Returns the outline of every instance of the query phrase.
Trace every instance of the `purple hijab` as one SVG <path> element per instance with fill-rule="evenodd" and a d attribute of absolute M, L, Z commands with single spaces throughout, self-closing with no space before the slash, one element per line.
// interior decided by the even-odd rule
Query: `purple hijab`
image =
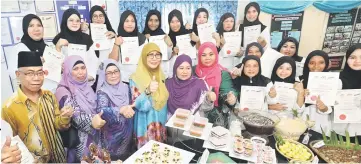
<path fill-rule="evenodd" d="M 193 73 L 192 75 L 189 79 L 185 80 L 181 80 L 177 78 L 176 74 L 177 68 L 184 62 L 188 62 L 192 67 L 192 61 L 190 57 L 186 55 L 182 55 L 178 56 L 174 64 L 173 71 L 173 78 L 167 80 L 166 82 L 166 86 L 169 92 L 168 107 L 168 112 L 172 114 L 176 111 L 177 108 L 181 108 L 190 110 L 194 104 L 200 102 L 200 98 L 203 92 L 205 92 L 208 90 L 206 84 L 203 80 L 193 76 Z"/>
<path fill-rule="evenodd" d="M 55 95 L 58 100 L 59 100 L 64 96 L 68 95 L 69 91 L 65 88 L 63 87 L 67 87 L 70 91 L 70 96 L 74 97 L 76 102 L 83 111 L 84 112 L 88 114 L 96 114 L 96 96 L 90 85 L 88 85 L 87 78 L 83 81 L 82 82 L 74 80 L 71 74 L 75 63 L 81 60 L 84 64 L 84 61 L 80 56 L 74 55 L 66 58 L 63 64 L 64 68 L 61 81 L 60 81 L 58 89 L 56 91 Z"/>
<path fill-rule="evenodd" d="M 100 65 L 99 70 L 99 76 L 98 80 L 97 91 L 99 91 L 99 90 L 107 94 L 110 99 L 117 107 L 121 107 L 129 104 L 129 89 L 127 85 L 121 81 L 116 85 L 110 85 L 106 80 L 106 70 L 109 64 L 114 64 L 119 70 L 119 66 L 118 66 L 116 61 L 112 59 L 107 59 Z"/>

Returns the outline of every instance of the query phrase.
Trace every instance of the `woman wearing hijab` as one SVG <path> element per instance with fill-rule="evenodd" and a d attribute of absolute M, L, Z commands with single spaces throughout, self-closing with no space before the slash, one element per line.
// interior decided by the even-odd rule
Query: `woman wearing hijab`
<path fill-rule="evenodd" d="M 222 15 L 216 29 L 217 32 L 220 36 L 220 48 L 218 48 L 218 50 L 220 54 L 220 58 L 219 60 L 220 64 L 228 69 L 232 69 L 234 66 L 234 57 L 232 56 L 227 56 L 226 52 L 222 49 L 226 42 L 223 36 L 224 33 L 227 32 L 234 32 L 235 30 L 235 18 L 233 14 L 231 13 L 226 13 Z M 240 51 L 236 53 L 236 56 L 240 55 L 241 49 L 238 50 Z"/>
<path fill-rule="evenodd" d="M 18 57 L 18 53 L 22 51 L 28 51 L 37 52 L 37 53 L 42 59 L 43 60 L 42 56 L 46 46 L 47 46 L 43 39 L 44 31 L 43 25 L 41 19 L 37 16 L 33 14 L 29 14 L 24 17 L 22 22 L 23 34 L 22 38 L 20 43 L 16 44 L 13 48 L 11 52 L 7 57 L 8 72 L 10 76 L 13 83 L 14 84 L 12 84 L 15 91 L 18 86 L 18 81 L 15 73 L 18 68 L 17 69 Z M 48 90 L 49 90 L 53 93 L 54 93 L 57 87 L 58 83 L 54 81 L 47 79 L 45 79 L 42 88 Z"/>
<path fill-rule="evenodd" d="M 303 66 L 306 59 L 298 55 L 299 43 L 295 38 L 291 37 L 286 37 L 288 38 L 284 38 L 279 44 L 277 48 L 277 51 L 287 56 L 289 56 L 295 60 L 297 66 Z M 296 77 L 301 76 L 302 74 L 302 69 L 297 69 L 296 72 Z"/>
<path fill-rule="evenodd" d="M 211 88 L 215 92 L 216 96 L 214 103 L 215 108 L 205 114 L 211 122 L 224 127 L 228 127 L 228 119 L 229 115 L 228 114 L 234 107 L 237 101 L 236 97 L 238 96 L 238 92 L 234 88 L 229 72 L 223 67 L 218 63 L 218 52 L 216 47 L 213 43 L 209 42 L 204 42 L 200 47 L 198 51 L 198 63 L 195 67 L 195 75 L 200 78 L 205 80 L 209 88 Z"/>
<path fill-rule="evenodd" d="M 241 76 L 235 78 L 233 81 L 235 85 L 236 90 L 240 92 L 243 85 L 244 86 L 254 86 L 265 87 L 265 91 L 266 95 L 265 104 L 276 104 L 278 99 L 276 91 L 273 86 L 273 84 L 271 80 L 261 74 L 261 66 L 260 59 L 256 56 L 252 55 L 248 55 L 243 59 L 242 64 L 243 65 L 241 69 Z M 260 109 L 266 111 L 267 109 L 267 105 L 264 105 L 264 109 Z M 248 96 L 246 95 L 240 95 L 240 97 L 243 96 Z"/>
<path fill-rule="evenodd" d="M 204 8 L 200 8 L 196 10 L 194 15 L 192 29 L 193 27 L 192 32 L 193 30 L 192 34 L 197 36 L 198 37 L 198 25 L 199 25 L 203 24 L 208 23 L 209 15 L 208 10 Z M 218 33 L 214 32 L 213 34 L 212 32 L 212 37 L 216 40 L 216 44 L 218 48 L 220 44 L 220 38 Z M 198 41 L 193 41 L 191 42 L 193 46 L 196 45 L 197 49 L 199 48 L 200 44 L 200 40 L 198 39 Z"/>
<path fill-rule="evenodd" d="M 96 112 L 96 95 L 87 81 L 87 68 L 83 59 L 79 56 L 74 55 L 67 57 L 64 61 L 64 68 L 61 80 L 55 94 L 56 98 L 59 102 L 59 107 L 62 108 L 65 106 L 70 106 L 74 109 L 74 113 L 72 117 L 72 126 L 78 131 L 78 135 L 80 143 L 77 147 L 68 148 L 68 163 L 79 162 L 86 153 L 87 147 L 87 143 L 91 143 L 94 138 L 92 137 L 96 135 L 96 129 L 100 129 L 105 123 L 105 121 L 101 119 L 102 111 L 98 115 Z"/>
<path fill-rule="evenodd" d="M 361 44 L 359 43 L 350 47 L 346 53 L 346 61 L 345 68 L 341 71 L 340 76 L 340 78 L 342 82 L 342 89 L 361 89 Z M 355 136 L 356 133 L 359 141 L 361 141 L 361 124 L 359 123 L 348 123 L 350 124 L 342 123 L 333 123 L 332 127 L 337 134 L 345 136 L 345 129 L 347 129 L 350 135 L 351 136 Z M 351 142 L 355 142 L 353 141 L 355 137 L 351 137 Z"/>
<path fill-rule="evenodd" d="M 118 29 L 118 34 L 119 38 L 127 37 L 136 37 L 138 38 L 138 42 L 139 48 L 137 49 L 142 49 L 143 46 L 146 41 L 146 37 L 138 31 L 137 20 L 135 15 L 132 11 L 128 10 L 125 10 L 121 15 L 119 24 Z M 129 82 L 129 78 L 131 74 L 135 72 L 137 65 L 129 64 L 119 64 L 122 76 L 121 77 L 123 82 Z M 122 41 L 118 46 L 120 50 L 120 55 L 118 50 L 118 53 L 111 53 L 109 57 L 110 58 L 120 62 L 121 63 L 125 61 L 121 61 L 121 47 Z"/>
<path fill-rule="evenodd" d="M 165 76 L 161 68 L 161 63 L 162 55 L 159 48 L 156 44 L 152 43 L 147 43 L 144 47 L 141 54 L 136 72 L 131 75 L 130 81 L 130 85 L 132 93 L 132 100 L 134 105 L 136 109 L 134 120 L 134 130 L 136 135 L 137 145 L 138 149 L 148 142 L 150 140 L 154 140 L 160 142 L 166 142 L 166 130 L 165 125 L 167 118 L 167 102 L 169 95 L 168 91 L 165 84 Z"/>
<path fill-rule="evenodd" d="M 169 30 L 168 36 L 169 36 L 172 42 L 173 46 L 172 52 L 172 56 L 174 56 L 178 55 L 179 51 L 179 49 L 177 46 L 176 36 L 188 34 L 190 34 L 191 38 L 191 41 L 195 42 L 199 41 L 199 39 L 195 34 L 190 31 L 192 30 L 186 30 L 186 29 L 183 23 L 183 19 L 182 14 L 179 10 L 175 9 L 171 11 L 168 16 Z"/>
<path fill-rule="evenodd" d="M 310 120 L 312 120 L 316 121 L 314 127 L 313 125 L 312 130 L 320 134 L 322 133 L 321 128 L 321 126 L 328 136 L 331 129 L 331 122 L 329 116 L 329 115 L 332 111 L 332 107 L 330 106 L 326 106 L 318 96 L 316 103 L 316 105 L 306 105 L 303 115 L 303 116 L 306 120 L 307 115 L 309 116 Z M 309 95 L 309 90 L 307 89 L 308 81 L 309 76 L 310 72 L 328 72 L 329 59 L 328 54 L 323 51 L 319 50 L 314 50 L 308 55 L 304 64 L 303 75 L 300 76 L 298 80 L 296 77 L 296 81 L 302 81 L 303 85 L 305 89 L 305 96 Z M 339 89 L 343 88 L 342 87 L 342 83 L 340 79 L 339 81 Z"/>
<path fill-rule="evenodd" d="M 261 58 L 264 52 L 263 48 L 258 42 L 255 42 L 248 44 L 245 51 L 245 56 L 246 56 L 250 55 L 255 56 L 259 58 Z M 243 63 L 242 61 L 241 63 L 235 66 L 235 68 L 233 68 L 231 74 L 232 72 L 232 76 L 241 76 L 241 71 L 240 69 Z"/>
<path fill-rule="evenodd" d="M 258 42 L 263 46 L 261 47 L 267 48 L 270 43 L 270 33 L 268 28 L 259 21 L 259 15 L 261 11 L 260 8 L 259 4 L 256 2 L 251 2 L 245 7 L 244 14 L 243 25 L 242 23 L 239 27 L 239 31 L 242 31 L 242 46 L 247 46 L 245 45 L 244 44 L 244 34 L 245 28 L 250 26 L 259 25 L 261 26 L 261 33 L 259 37 L 260 38 L 254 38 L 254 40 Z"/>
<path fill-rule="evenodd" d="M 164 40 L 167 45 L 171 47 L 172 45 L 172 41 L 171 41 L 169 36 L 162 30 L 161 21 L 161 13 L 157 10 L 150 10 L 147 15 L 146 18 L 144 29 L 142 33 L 142 34 L 146 36 L 147 39 L 149 39 L 151 35 L 152 36 L 165 35 L 165 36 Z"/>
<path fill-rule="evenodd" d="M 55 46 L 56 44 L 56 49 L 58 52 L 62 52 L 62 47 L 64 46 L 68 46 L 68 44 L 76 44 L 85 45 L 86 47 L 86 52 L 87 60 L 85 61 L 98 61 L 98 57 L 97 59 L 93 46 L 92 48 L 93 42 L 89 35 L 82 32 L 80 26 L 80 15 L 78 11 L 72 8 L 69 8 L 64 12 L 61 23 L 61 31 L 52 41 Z M 88 80 L 92 82 L 94 82 L 96 75 L 97 70 L 98 66 L 92 66 L 88 67 L 88 74 L 89 72 Z M 69 55 L 75 55 L 73 54 L 66 54 Z M 91 65 L 90 63 L 86 63 L 86 64 Z"/>
<path fill-rule="evenodd" d="M 192 114 L 196 114 L 198 111 L 200 116 L 204 117 L 204 113 L 212 109 L 213 109 L 216 96 L 213 91 L 207 88 L 207 85 L 204 80 L 198 78 L 193 76 L 192 71 L 192 61 L 190 57 L 184 54 L 179 56 L 178 56 L 176 60 L 174 65 L 173 70 L 174 77 L 167 80 L 166 85 L 169 92 L 168 107 L 168 118 L 170 118 L 178 108 L 190 110 Z"/>
<path fill-rule="evenodd" d="M 126 159 L 133 153 L 132 149 L 133 119 L 134 111 L 130 105 L 130 89 L 128 85 L 122 82 L 120 76 L 121 76 L 119 68 L 116 61 L 112 59 L 107 59 L 101 64 L 100 68 L 98 85 L 97 92 L 97 113 L 103 112 L 102 118 L 107 122 L 100 130 L 100 136 L 97 145 L 101 145 L 100 146 L 99 150 L 104 149 L 109 152 L 111 158 L 113 162 L 119 159 L 124 161 Z"/>
<path fill-rule="evenodd" d="M 293 106 L 292 109 L 296 109 L 299 114 L 302 114 L 304 109 L 304 91 L 303 84 L 301 83 L 295 82 L 296 74 L 296 66 L 295 62 L 291 57 L 287 56 L 283 56 L 277 60 L 273 69 L 271 77 L 272 82 L 275 84 L 276 82 L 289 83 L 294 85 L 294 90 L 290 90 L 290 92 L 288 92 L 289 96 L 295 97 L 295 101 Z M 276 113 L 280 115 L 292 118 L 293 115 L 291 109 L 287 109 L 289 108 L 283 104 L 277 103 L 278 104 L 274 104 L 268 105 L 268 109 L 273 113 Z"/>

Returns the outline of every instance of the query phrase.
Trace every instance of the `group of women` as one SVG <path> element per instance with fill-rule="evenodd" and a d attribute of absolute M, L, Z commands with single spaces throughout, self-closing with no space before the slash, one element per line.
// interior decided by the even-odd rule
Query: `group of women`
<path fill-rule="evenodd" d="M 285 38 L 276 49 L 285 56 L 278 59 L 275 64 L 270 79 L 262 75 L 260 59 L 265 49 L 269 47 L 269 36 L 263 34 L 256 42 L 245 45 L 244 58 L 239 58 L 238 63 L 233 64 L 234 60 L 219 57 L 225 41 L 223 37 L 224 32 L 230 32 L 235 31 L 235 17 L 230 13 L 225 13 L 221 18 L 213 37 L 216 41 L 216 45 L 210 42 L 200 44 L 198 35 L 197 26 L 208 21 L 209 15 L 207 9 L 201 8 L 195 12 L 193 29 L 186 28 L 183 22 L 182 13 L 175 9 L 169 13 L 168 20 L 170 30 L 167 35 L 161 28 L 161 13 L 156 10 L 150 10 L 147 16 L 144 30 L 141 34 L 138 29 L 136 16 L 132 11 L 128 10 L 122 13 L 117 33 L 113 30 L 106 14 L 100 6 L 95 6 L 90 10 L 92 23 L 105 24 L 108 30 L 106 34 L 109 39 L 113 39 L 113 47 L 107 50 L 94 50 L 90 27 L 86 24 L 80 24 L 80 14 L 74 9 L 65 10 L 61 23 L 61 31 L 53 40 L 56 50 L 62 53 L 62 48 L 70 43 L 86 45 L 87 55 L 99 58 L 106 57 L 97 68 L 98 75 L 94 78 L 88 75 L 89 70 L 96 66 L 86 65 L 85 60 L 78 56 L 69 56 L 64 59 L 62 78 L 59 84 L 53 82 L 45 81 L 44 88 L 53 90 L 61 108 L 68 105 L 74 108 L 75 112 L 72 118 L 72 124 L 70 129 L 74 129 L 80 143 L 67 147 L 68 157 L 68 162 L 88 161 L 95 153 L 99 156 L 109 155 L 112 160 L 125 159 L 150 140 L 167 142 L 167 131 L 165 124 L 178 108 L 189 109 L 193 114 L 206 117 L 216 125 L 228 127 L 230 118 L 240 97 L 240 93 L 242 86 L 258 86 L 265 87 L 266 93 L 264 109 L 259 109 L 279 114 L 292 115 L 285 105 L 279 103 L 277 92 L 273 86 L 275 82 L 284 82 L 294 84 L 294 91 L 290 96 L 297 97 L 293 107 L 300 113 L 307 114 L 317 123 L 312 130 L 320 133 L 320 127 L 329 128 L 333 127 L 337 133 L 343 134 L 347 124 L 332 124 L 332 107 L 324 104 L 319 98 L 316 105 L 309 105 L 304 103 L 307 91 L 308 76 L 310 72 L 328 72 L 329 58 L 325 52 L 318 50 L 312 51 L 305 59 L 298 55 L 298 41 L 293 38 Z M 15 53 L 26 50 L 43 53 L 46 45 L 43 39 L 43 27 L 40 19 L 35 15 L 29 14 L 23 18 L 23 27 L 24 35 Z M 340 75 L 340 89 L 361 89 L 361 44 L 356 44 L 347 51 L 345 68 Z M 137 65 L 120 65 L 122 37 L 138 37 L 141 54 Z M 169 58 L 176 58 L 174 64 L 171 78 L 167 78 L 161 67 L 163 54 L 155 43 L 147 43 L 148 37 L 157 35 L 165 35 L 165 42 L 173 52 Z M 243 32 L 245 27 L 261 24 L 262 34 L 268 28 L 259 21 L 260 8 L 257 3 L 253 2 L 246 6 L 244 22 L 238 29 Z M 177 46 L 176 36 L 190 33 L 193 46 L 198 47 L 197 60 L 193 60 L 187 54 L 178 54 L 179 50 Z M 360 124 L 349 124 L 350 134 L 361 134 Z M 296 72 L 296 62 L 304 63 L 303 72 Z M 14 73 L 12 66 L 18 61 L 14 59 L 9 65 L 10 73 Z M 242 49 L 237 53 L 242 57 Z"/>

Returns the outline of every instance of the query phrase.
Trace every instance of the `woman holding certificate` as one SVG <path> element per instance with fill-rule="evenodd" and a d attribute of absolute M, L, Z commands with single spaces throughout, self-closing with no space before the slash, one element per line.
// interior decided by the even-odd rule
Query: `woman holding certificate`
<path fill-rule="evenodd" d="M 250 43 L 255 41 L 259 42 L 262 46 L 262 47 L 267 48 L 270 43 L 270 33 L 268 28 L 259 21 L 259 15 L 261 11 L 260 8 L 259 4 L 256 2 L 251 2 L 245 7 L 244 14 L 244 22 L 239 27 L 239 31 L 242 31 L 242 46 L 246 46 Z"/>
<path fill-rule="evenodd" d="M 168 91 L 165 84 L 165 76 L 160 65 L 161 63 L 162 55 L 158 46 L 154 43 L 147 43 L 143 48 L 138 64 L 136 71 L 131 76 L 129 82 L 131 88 L 132 96 L 132 101 L 136 110 L 134 118 L 134 132 L 136 135 L 136 142 L 138 149 L 148 142 L 150 140 L 154 140 L 160 142 L 166 142 L 166 129 L 165 125 L 167 118 L 167 102 L 169 95 Z"/>
<path fill-rule="evenodd" d="M 251 106 L 254 106 L 258 110 L 262 110 L 267 111 L 268 104 L 276 104 L 277 102 L 278 96 L 271 80 L 261 74 L 261 65 L 260 60 L 257 56 L 251 55 L 247 55 L 243 60 L 242 65 L 240 69 L 241 72 L 238 72 L 238 77 L 236 77 L 233 81 L 236 89 L 240 92 L 240 97 L 239 97 L 242 101 L 242 96 L 248 97 L 246 96 L 252 96 L 250 95 L 241 95 L 243 86 L 248 87 L 248 86 L 263 87 L 263 96 L 266 98 L 259 98 L 260 102 L 255 102 L 252 100 L 249 102 L 244 102 Z M 241 110 L 252 110 L 253 107 L 252 108 L 248 107 L 243 107 L 241 102 Z M 256 104 L 264 104 L 261 106 L 256 107 L 255 103 Z"/>
<path fill-rule="evenodd" d="M 62 108 L 65 106 L 70 106 L 74 109 L 74 113 L 72 117 L 70 129 L 77 129 L 71 132 L 75 131 L 78 133 L 64 133 L 67 135 L 64 137 L 72 137 L 68 140 L 77 140 L 80 142 L 76 147 L 76 145 L 68 147 L 67 156 L 67 163 L 73 163 L 80 162 L 83 156 L 87 154 L 89 143 L 91 143 L 96 135 L 99 129 L 104 126 L 105 122 L 101 117 L 104 112 L 97 113 L 96 108 L 97 104 L 96 99 L 96 95 L 92 89 L 88 82 L 88 77 L 87 68 L 83 59 L 80 56 L 74 55 L 72 56 L 68 56 L 64 61 L 64 68 L 61 80 L 55 94 L 56 98 L 59 102 L 59 107 Z M 74 134 L 76 135 L 69 135 Z"/>
<path fill-rule="evenodd" d="M 234 89 L 231 77 L 227 69 L 221 66 L 218 62 L 218 52 L 216 47 L 213 43 L 209 42 L 204 42 L 200 47 L 198 51 L 198 63 L 195 67 L 195 75 L 200 78 L 205 80 L 209 88 L 213 87 L 212 91 L 214 91 L 216 95 L 216 100 L 215 98 L 214 104 L 215 108 L 210 111 L 205 113 L 208 118 L 210 122 L 214 123 L 219 126 L 228 127 L 228 121 L 229 113 L 234 107 L 237 101 L 236 97 L 238 96 L 238 92 Z"/>
<path fill-rule="evenodd" d="M 13 83 L 13 87 L 15 91 L 18 86 L 18 80 L 17 80 L 15 72 L 18 68 L 17 69 L 18 57 L 18 53 L 22 51 L 30 51 L 37 52 L 39 56 L 43 59 L 42 57 L 46 46 L 47 46 L 43 39 L 44 32 L 44 28 L 41 19 L 37 16 L 33 14 L 27 14 L 23 19 L 22 25 L 23 29 L 23 36 L 20 43 L 16 44 L 11 52 L 11 54 L 7 55 L 7 59 L 8 71 L 10 76 Z M 57 87 L 58 83 L 54 81 L 47 79 L 45 79 L 42 89 L 50 90 L 53 94 L 54 93 Z"/>
<path fill-rule="evenodd" d="M 359 42 L 358 44 L 351 46 L 346 53 L 346 61 L 345 68 L 341 71 L 340 76 L 340 77 L 344 91 L 349 91 L 353 94 L 351 95 L 355 95 L 359 94 L 361 91 L 360 92 L 361 86 L 361 45 Z M 359 141 L 361 141 L 361 123 L 348 123 L 344 122 L 346 123 L 333 123 L 333 126 L 332 126 L 336 133 L 345 136 L 345 130 L 347 129 L 350 135 L 351 136 L 355 136 L 356 133 Z M 356 97 L 353 102 L 352 104 L 352 98 L 348 97 L 347 96 L 348 100 L 340 100 L 343 98 L 339 98 L 339 101 L 340 102 L 349 102 L 341 105 L 343 107 L 347 107 L 342 111 L 355 111 L 350 109 L 357 109 L 357 104 L 355 104 L 359 102 L 358 108 L 360 108 L 360 105 L 361 101 L 359 98 L 358 102 Z M 344 114 L 352 115 L 352 113 L 346 113 Z M 354 137 L 351 137 L 351 140 L 354 140 Z M 351 92 L 351 88 L 352 90 L 356 91 L 355 92 Z M 346 116 L 344 120 L 348 120 Z M 358 89 L 358 94 L 355 89 Z M 337 109 L 337 107 L 334 108 Z"/>
<path fill-rule="evenodd" d="M 198 31 L 198 25 L 202 25 L 203 24 L 208 23 L 209 15 L 208 10 L 204 8 L 200 8 L 196 10 L 194 15 L 192 28 L 192 34 L 198 37 L 199 36 Z M 220 38 L 218 33 L 214 32 L 212 34 L 212 38 L 216 40 L 216 44 L 218 48 L 220 43 Z M 194 47 L 195 44 L 197 49 L 198 49 L 201 43 L 199 38 L 197 41 L 193 41 L 191 42 Z"/>
<path fill-rule="evenodd" d="M 271 77 L 272 82 L 273 82 L 277 92 L 279 95 L 279 99 L 277 104 L 271 104 L 267 106 L 270 112 L 279 114 L 283 116 L 289 117 L 293 116 L 292 110 L 296 109 L 298 114 L 302 114 L 304 109 L 304 89 L 302 83 L 295 83 L 296 71 L 296 66 L 295 62 L 291 57 L 287 56 L 283 56 L 277 60 L 273 69 Z"/>
<path fill-rule="evenodd" d="M 97 92 L 97 112 L 103 112 L 102 118 L 107 122 L 100 130 L 100 136 L 97 145 L 101 145 L 101 149 L 107 150 L 110 154 L 112 161 L 115 161 L 119 159 L 124 161 L 126 159 L 133 153 L 132 148 L 133 140 L 133 116 L 135 113 L 130 104 L 131 97 L 130 93 L 130 89 L 128 85 L 122 82 L 120 76 L 121 76 L 119 68 L 116 61 L 112 59 L 107 59 L 101 64 L 100 68 L 98 85 Z"/>
<path fill-rule="evenodd" d="M 190 57 L 184 54 L 178 56 L 176 60 L 174 65 L 173 70 L 174 77 L 167 80 L 166 85 L 169 92 L 168 107 L 168 119 L 172 116 L 178 108 L 190 110 L 192 114 L 196 114 L 198 112 L 200 116 L 204 117 L 204 113 L 214 108 L 214 103 L 216 95 L 213 91 L 207 88 L 207 85 L 204 80 L 198 78 L 192 75 L 192 61 Z"/>
<path fill-rule="evenodd" d="M 326 104 L 319 98 L 321 97 L 317 97 L 316 104 L 317 105 L 306 105 L 303 115 L 304 119 L 306 119 L 307 115 L 309 116 L 310 120 L 316 121 L 314 127 L 313 125 L 312 130 L 321 134 L 322 133 L 321 128 L 321 127 L 328 133 L 331 129 L 331 122 L 329 114 L 333 111 L 331 106 L 324 105 Z M 308 55 L 304 64 L 303 75 L 299 77 L 299 79 L 296 78 L 296 81 L 302 81 L 303 85 L 305 89 L 305 96 L 309 95 L 309 90 L 307 89 L 309 77 L 310 72 L 328 72 L 329 59 L 328 54 L 323 51 L 319 50 L 314 50 Z M 342 83 L 340 79 L 339 85 L 339 89 L 343 88 L 342 87 Z"/>
<path fill-rule="evenodd" d="M 121 40 L 120 45 L 116 45 L 120 48 L 120 56 L 119 54 L 119 50 L 117 55 L 117 53 L 111 53 L 109 57 L 117 61 L 121 62 L 120 67 L 122 81 L 127 82 L 129 81 L 129 78 L 132 73 L 134 73 L 137 67 L 136 62 L 138 61 L 140 54 L 140 50 L 142 49 L 143 45 L 146 41 L 146 37 L 138 31 L 137 20 L 135 15 L 132 11 L 128 10 L 125 10 L 121 15 L 119 24 L 118 29 L 118 35 Z"/>
<path fill-rule="evenodd" d="M 161 13 L 157 10 L 150 10 L 147 15 L 146 18 L 144 29 L 142 33 L 142 34 L 146 36 L 147 40 L 148 39 L 152 36 L 165 35 L 165 36 L 164 40 L 169 47 L 170 45 L 171 47 L 172 43 L 169 36 L 162 30 L 161 25 Z"/>
<path fill-rule="evenodd" d="M 63 47 L 67 47 L 67 52 L 66 56 L 79 55 L 83 57 L 87 64 L 93 66 L 88 66 L 88 81 L 94 82 L 96 75 L 97 69 L 98 69 L 97 65 L 92 65 L 92 62 L 96 62 L 97 64 L 98 59 L 96 56 L 93 45 L 93 41 L 89 35 L 82 32 L 81 29 L 80 15 L 78 11 L 72 8 L 65 10 L 62 18 L 61 25 L 61 31 L 52 41 L 55 46 L 56 44 L 56 50 L 59 52 L 63 52 Z"/>
<path fill-rule="evenodd" d="M 284 38 L 279 44 L 277 48 L 277 51 L 287 56 L 289 56 L 293 58 L 295 60 L 296 64 L 296 77 L 302 75 L 303 65 L 306 59 L 298 55 L 299 43 L 295 38 L 291 37 L 286 37 L 288 38 Z"/>

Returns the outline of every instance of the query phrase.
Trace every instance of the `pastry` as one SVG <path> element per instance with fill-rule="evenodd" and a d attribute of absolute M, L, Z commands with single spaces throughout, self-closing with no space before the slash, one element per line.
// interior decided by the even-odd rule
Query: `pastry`
<path fill-rule="evenodd" d="M 185 109 L 179 108 L 178 108 L 175 113 L 176 117 L 176 118 L 185 120 L 189 118 L 188 117 L 190 116 L 190 111 Z"/>
<path fill-rule="evenodd" d="M 174 126 L 184 128 L 186 121 L 187 120 L 178 119 L 180 118 L 176 118 L 173 120 L 173 124 Z"/>

